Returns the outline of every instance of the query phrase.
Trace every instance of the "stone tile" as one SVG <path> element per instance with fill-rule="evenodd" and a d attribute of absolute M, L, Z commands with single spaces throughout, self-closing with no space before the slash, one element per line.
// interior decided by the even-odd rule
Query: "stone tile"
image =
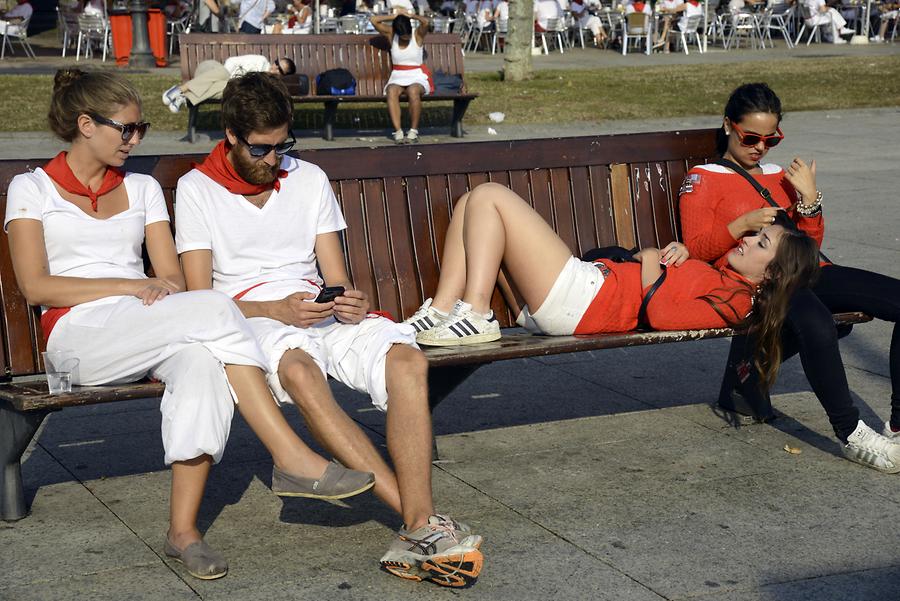
<path fill-rule="evenodd" d="M 161 563 L 154 566 L 139 566 L 108 570 L 66 578 L 54 578 L 52 572 L 44 573 L 49 577 L 44 581 L 14 584 L 6 580 L 0 587 L 0 598 L 18 601 L 82 601 L 88 599 L 92 601 L 110 601 L 158 599 L 165 599 L 169 601 L 181 601 L 196 600 L 200 598 L 190 587 Z"/>

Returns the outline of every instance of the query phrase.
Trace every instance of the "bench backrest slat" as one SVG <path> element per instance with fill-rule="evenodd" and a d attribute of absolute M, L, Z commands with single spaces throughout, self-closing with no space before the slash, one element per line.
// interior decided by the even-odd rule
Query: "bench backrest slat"
<path fill-rule="evenodd" d="M 410 314 L 426 298 L 434 295 L 439 275 L 444 239 L 456 200 L 475 186 L 489 181 L 507 185 L 529 201 L 577 254 L 598 246 L 661 246 L 680 236 L 677 220 L 677 192 L 687 168 L 714 156 L 715 130 L 556 139 L 303 151 L 300 157 L 317 164 L 328 173 L 348 225 L 343 240 L 349 272 L 355 284 L 370 295 L 372 306 L 399 318 Z M 8 376 L 39 373 L 40 327 L 15 284 L 6 235 L 0 233 L 0 292 L 2 296 L 0 364 Z M 151 174 L 161 183 L 171 212 L 177 179 L 203 156 L 131 157 L 127 169 Z M 13 176 L 46 162 L 42 160 L 0 160 L 0 210 L 5 212 L 7 187 Z M 509 325 L 514 318 L 496 291 L 491 304 L 502 325 Z"/>

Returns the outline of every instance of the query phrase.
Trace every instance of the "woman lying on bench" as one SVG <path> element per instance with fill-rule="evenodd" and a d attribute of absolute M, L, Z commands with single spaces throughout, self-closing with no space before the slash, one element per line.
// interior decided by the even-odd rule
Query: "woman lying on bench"
<path fill-rule="evenodd" d="M 139 144 L 150 125 L 141 120 L 141 101 L 137 91 L 124 78 L 110 73 L 63 70 L 56 74 L 49 118 L 52 131 L 71 146 L 42 168 L 16 176 L 9 186 L 5 221 L 18 285 L 30 305 L 44 305 L 41 321 L 48 351 L 67 350 L 81 361 L 72 383 L 83 385 L 122 384 L 152 376 L 167 384 L 161 403 L 163 448 L 173 471 L 169 527 L 164 548 L 166 555 L 184 563 L 190 574 L 203 580 L 226 575 L 227 561 L 203 541 L 196 522 L 210 466 L 222 458 L 237 399 L 240 412 L 274 458 L 273 490 L 280 495 L 335 499 L 363 492 L 375 484 L 372 474 L 352 471 L 326 460 L 309 449 L 287 424 L 271 395 L 263 372 L 268 365 L 240 311 L 228 296 L 214 291 L 185 292 L 185 282 L 175 251 L 166 204 L 159 184 L 149 176 L 119 171 L 133 148 Z M 141 250 L 144 241 L 156 277 L 145 276 Z"/>
<path fill-rule="evenodd" d="M 649 327 L 662 330 L 699 329 L 743 325 L 745 321 L 759 336 L 758 358 L 764 374 L 779 366 L 777 339 L 788 301 L 795 289 L 808 284 L 818 270 L 816 243 L 785 220 L 746 237 L 728 254 L 728 266 L 719 270 L 702 261 L 689 260 L 685 245 L 673 242 L 662 250 L 647 248 L 634 255 L 637 262 L 583 261 L 573 257 L 569 248 L 528 204 L 505 186 L 485 183 L 462 197 L 457 204 L 447 233 L 437 294 L 406 321 L 418 330 L 417 341 L 423 345 L 448 346 L 485 342 L 500 338 L 500 328 L 489 306 L 500 268 L 499 285 L 520 326 L 538 333 L 553 335 L 590 334 L 635 330 L 643 299 L 666 270 L 667 274 L 647 305 L 646 314 Z"/>

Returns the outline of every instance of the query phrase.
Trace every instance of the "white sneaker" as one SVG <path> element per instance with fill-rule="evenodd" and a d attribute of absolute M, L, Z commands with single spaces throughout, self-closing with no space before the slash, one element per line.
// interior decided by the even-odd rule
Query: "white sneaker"
<path fill-rule="evenodd" d="M 406 135 L 406 141 L 415 143 L 419 141 L 418 129 L 410 129 Z"/>
<path fill-rule="evenodd" d="M 842 38 L 835 38 L 832 43 L 837 45 L 842 44 L 847 44 L 848 42 Z"/>
<path fill-rule="evenodd" d="M 873 43 L 881 43 L 885 41 L 881 36 L 877 35 L 875 35 L 868 40 Z"/>
<path fill-rule="evenodd" d="M 900 444 L 895 442 L 869 428 L 861 419 L 856 428 L 848 438 L 847 444 L 842 447 L 845 457 L 850 460 L 885 473 L 900 473 Z"/>
<path fill-rule="evenodd" d="M 889 419 L 885 424 L 882 434 L 884 437 L 895 442 L 900 443 L 900 432 L 896 432 L 892 430 Z"/>
<path fill-rule="evenodd" d="M 402 129 L 393 132 L 392 137 L 395 144 L 401 144 L 405 143 L 404 134 Z"/>
<path fill-rule="evenodd" d="M 847 28 L 848 27 L 844 27 L 840 29 L 840 34 L 843 35 L 855 35 L 856 33 L 855 29 Z"/>
<path fill-rule="evenodd" d="M 485 315 L 474 312 L 471 305 L 462 301 L 458 300 L 445 320 L 435 328 L 418 334 L 416 340 L 419 344 L 427 346 L 451 346 L 475 344 L 493 341 L 501 337 L 499 325 L 492 311 Z"/>
<path fill-rule="evenodd" d="M 416 334 L 427 331 L 437 326 L 445 320 L 446 320 L 449 314 L 438 310 L 432 307 L 432 298 L 428 298 L 413 315 L 402 322 L 405 324 L 412 325 L 416 330 Z"/>
<path fill-rule="evenodd" d="M 175 85 L 165 91 L 162 95 L 162 102 L 168 107 L 171 112 L 176 113 L 178 112 L 185 101 L 184 97 L 180 90 L 179 86 Z"/>

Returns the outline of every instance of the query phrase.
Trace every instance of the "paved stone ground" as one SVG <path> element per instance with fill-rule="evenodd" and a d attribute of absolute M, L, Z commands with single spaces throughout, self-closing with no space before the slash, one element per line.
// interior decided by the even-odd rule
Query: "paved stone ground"
<path fill-rule="evenodd" d="M 773 401 L 786 416 L 772 424 L 732 429 L 712 411 L 728 341 L 716 340 L 505 362 L 483 368 L 436 409 L 434 418 L 441 458 L 433 473 L 438 506 L 473 524 L 485 537 L 486 569 L 476 586 L 462 592 L 402 581 L 379 571 L 377 562 L 398 522 L 372 495 L 335 504 L 275 498 L 269 491 L 271 461 L 239 417 L 223 463 L 214 470 L 202 511 L 202 526 L 210 543 L 228 555 L 232 571 L 214 583 L 197 581 L 162 556 L 170 475 L 163 465 L 157 404 L 149 400 L 73 409 L 52 415 L 23 467 L 33 515 L 17 523 L 0 523 L 0 599 L 13 601 L 70 599 L 115 600 L 445 599 L 450 596 L 490 600 L 562 599 L 748 601 L 886 600 L 899 598 L 900 480 L 846 462 L 796 359 L 785 364 Z M 824 249 L 836 261 L 900 277 L 898 219 L 900 109 L 788 113 L 783 126 L 788 138 L 769 158 L 783 164 L 796 154 L 817 160 L 829 227 Z M 891 390 L 887 362 L 891 327 L 877 322 L 860 326 L 841 343 L 852 389 L 870 426 L 887 417 Z M 698 118 L 558 126 L 497 127 L 500 137 L 575 135 L 712 126 L 716 118 Z M 337 388 L 340 401 L 379 446 L 384 447 L 384 420 L 361 396 Z M 56 150 L 43 134 L 0 135 L 0 157 L 49 156 Z M 147 140 L 143 152 L 191 152 L 207 150 L 209 142 L 187 149 L 170 136 Z M 297 429 L 310 440 L 294 409 L 284 410 Z M 468 139 L 495 139 L 476 127 Z M 341 143 L 368 145 L 374 142 L 343 137 Z M 783 452 L 785 443 L 801 449 L 799 456 Z"/>

